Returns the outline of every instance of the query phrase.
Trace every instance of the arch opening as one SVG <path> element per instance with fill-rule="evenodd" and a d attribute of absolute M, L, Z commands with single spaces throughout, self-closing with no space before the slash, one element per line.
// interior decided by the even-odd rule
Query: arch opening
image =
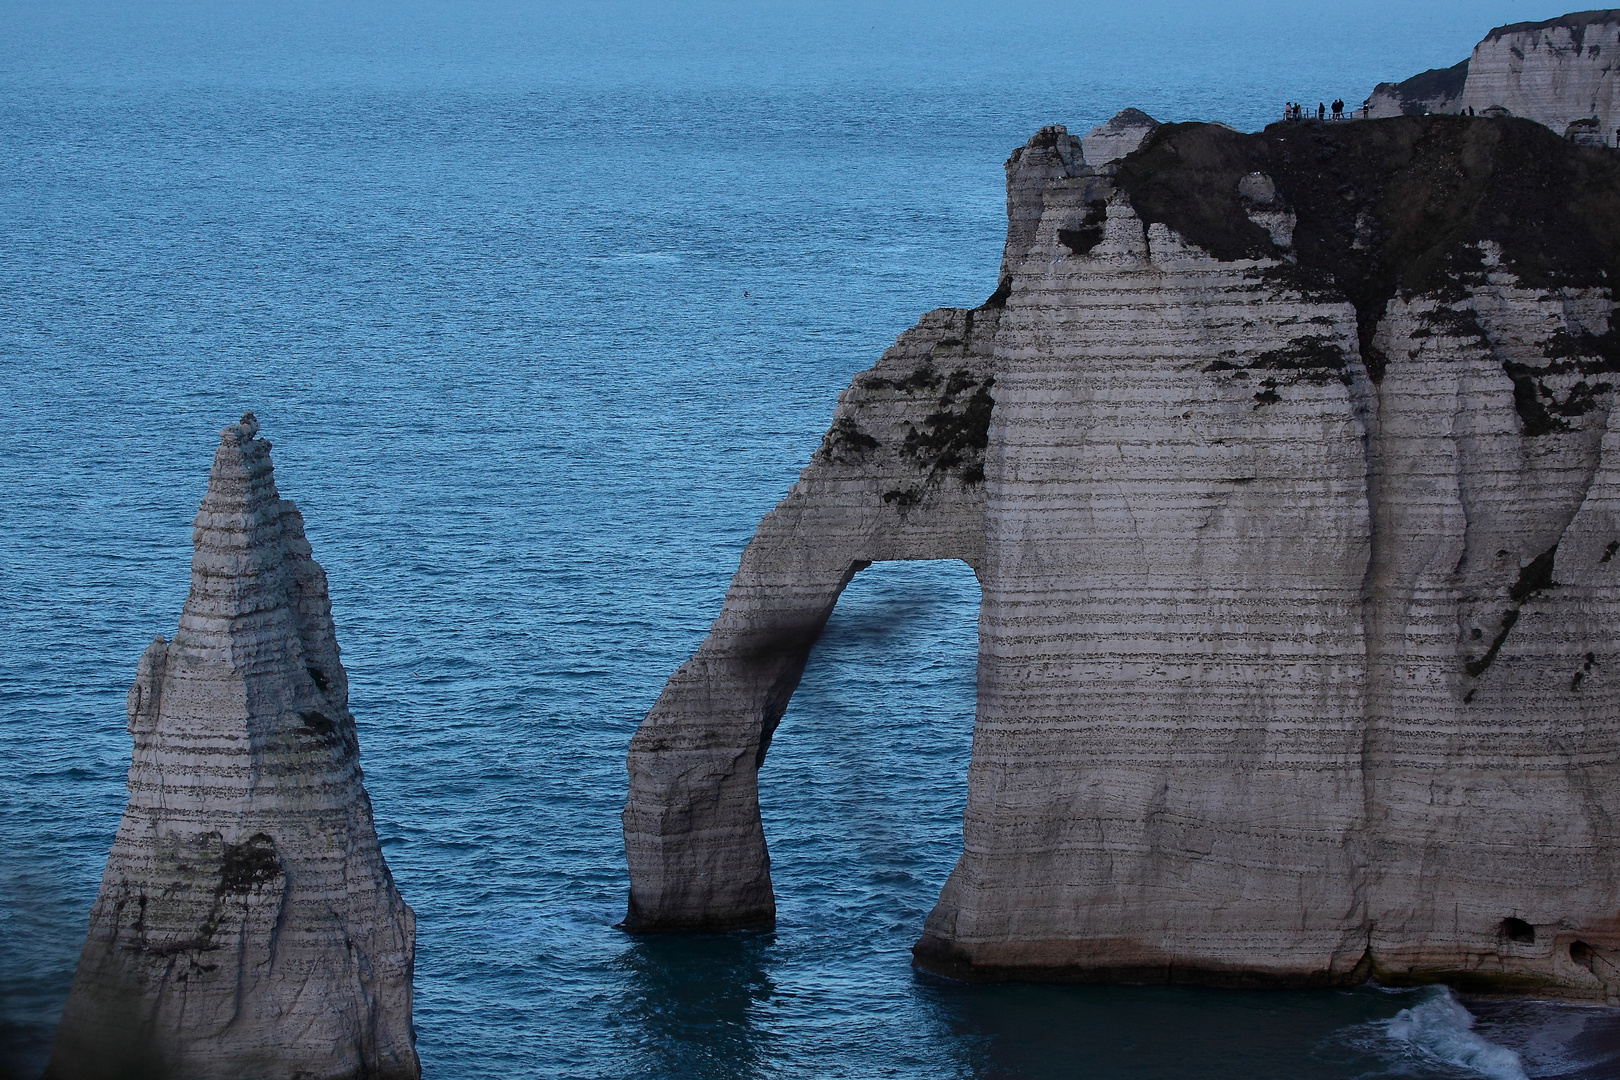
<path fill-rule="evenodd" d="M 759 773 L 759 804 L 780 920 L 798 924 L 834 909 L 851 933 L 895 933 L 895 947 L 908 948 L 961 850 L 967 767 L 976 705 L 979 585 L 972 568 L 958 560 L 880 562 L 854 575 L 813 648 Z"/>

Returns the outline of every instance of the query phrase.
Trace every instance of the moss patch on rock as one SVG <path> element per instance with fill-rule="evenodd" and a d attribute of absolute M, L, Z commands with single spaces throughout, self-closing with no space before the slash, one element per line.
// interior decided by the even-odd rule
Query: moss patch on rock
<path fill-rule="evenodd" d="M 913 425 L 901 446 L 901 454 L 916 463 L 932 481 L 944 474 L 955 474 L 968 485 L 980 483 L 984 480 L 984 453 L 988 443 L 988 430 L 994 402 L 990 392 L 995 380 L 989 376 L 980 381 L 964 367 L 950 373 L 935 407 L 920 425 Z"/>
<path fill-rule="evenodd" d="M 824 459 L 844 463 L 854 463 L 864 459 L 869 452 L 878 448 L 879 440 L 861 430 L 856 420 L 849 415 L 836 419 L 824 438 L 819 453 Z"/>
<path fill-rule="evenodd" d="M 264 833 L 256 833 L 240 844 L 224 844 L 220 881 L 216 891 L 217 895 L 246 894 L 256 887 L 272 881 L 281 871 L 280 861 L 272 838 Z"/>

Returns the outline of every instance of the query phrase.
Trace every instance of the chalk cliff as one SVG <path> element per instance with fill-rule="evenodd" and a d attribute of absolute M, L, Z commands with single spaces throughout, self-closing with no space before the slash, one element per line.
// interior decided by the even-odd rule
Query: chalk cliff
<path fill-rule="evenodd" d="M 312 556 L 297 508 L 276 493 L 268 444 L 251 414 L 223 431 L 195 524 L 191 589 L 172 640 L 157 637 L 142 655 L 128 697 L 128 726 L 134 741 L 127 805 L 107 863 L 75 979 L 58 1029 L 47 1076 L 59 1080 L 140 1075 L 205 1080 L 246 1077 L 414 1080 L 420 1073 L 411 1025 L 414 915 L 397 893 L 380 850 L 359 766 L 355 726 L 331 618 L 325 575 Z"/>
<path fill-rule="evenodd" d="M 672 678 L 631 744 L 625 830 L 631 880 L 629 928 L 762 926 L 773 908 L 755 785 L 772 730 L 843 584 L 876 558 L 964 558 L 982 582 L 977 713 L 961 856 L 920 936 L 918 963 L 957 976 L 1323 986 L 1378 979 L 1616 1000 L 1620 995 L 1620 568 L 1620 435 L 1609 424 L 1620 355 L 1609 282 L 1620 269 L 1620 165 L 1514 118 L 1405 117 L 1329 127 L 1284 124 L 1250 136 L 1212 125 L 1165 125 L 1105 172 L 1089 166 L 1063 128 L 1043 129 L 1008 162 L 1008 239 L 1000 285 L 984 308 L 931 313 L 843 394 L 820 452 L 750 543 L 710 637 Z M 961 464 L 916 455 L 946 428 L 962 434 Z"/>
<path fill-rule="evenodd" d="M 1430 113 L 1505 113 L 1537 121 L 1564 135 L 1615 145 L 1615 128 L 1620 125 L 1615 64 L 1620 55 L 1620 10 L 1596 10 L 1565 15 L 1552 20 L 1514 24 L 1495 28 L 1476 46 L 1470 58 L 1451 68 L 1426 72 L 1400 83 L 1380 83 L 1369 99 L 1370 114 L 1373 118 Z"/>

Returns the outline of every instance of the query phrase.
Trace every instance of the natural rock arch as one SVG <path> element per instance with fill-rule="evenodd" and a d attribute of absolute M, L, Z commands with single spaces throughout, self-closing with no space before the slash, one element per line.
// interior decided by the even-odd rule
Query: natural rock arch
<path fill-rule="evenodd" d="M 718 930 L 771 925 L 776 914 L 758 800 L 757 776 L 773 734 L 837 600 L 855 574 L 877 561 L 959 559 L 979 572 L 984 542 L 983 458 L 993 404 L 990 352 L 1001 311 L 991 307 L 930 312 L 843 393 L 825 440 L 786 498 L 764 518 L 743 554 L 718 618 L 694 656 L 674 673 L 630 744 L 630 794 L 622 819 L 632 887 L 624 928 Z"/>
<path fill-rule="evenodd" d="M 741 559 L 719 615 L 695 655 L 674 673 L 631 741 L 628 757 L 629 793 L 622 820 L 631 888 L 625 929 L 724 929 L 771 925 L 776 914 L 758 802 L 757 772 L 814 644 L 844 587 L 859 570 L 875 561 L 961 559 L 982 578 L 985 543 L 985 470 L 994 402 L 994 350 L 1014 267 L 1035 247 L 1048 184 L 1088 174 L 1080 139 L 1053 125 L 1040 131 L 1006 163 L 1008 230 L 996 292 L 978 309 L 941 308 L 926 314 L 843 392 L 822 444 L 787 496 L 761 523 Z"/>

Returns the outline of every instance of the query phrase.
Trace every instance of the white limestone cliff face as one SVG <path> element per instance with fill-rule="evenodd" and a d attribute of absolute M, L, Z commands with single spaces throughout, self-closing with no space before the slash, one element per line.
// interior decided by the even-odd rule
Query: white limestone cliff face
<path fill-rule="evenodd" d="M 323 572 L 313 559 L 297 508 L 277 494 L 267 442 L 250 414 L 224 430 L 195 525 L 191 588 L 173 639 L 156 638 L 142 655 L 128 698 L 128 725 L 134 741 L 128 801 L 94 906 L 76 977 L 56 1035 L 47 1076 L 59 1080 L 140 1075 L 180 1080 L 414 1078 L 420 1075 L 411 1022 L 414 915 L 398 895 L 381 853 L 359 767 L 357 740 Z"/>
<path fill-rule="evenodd" d="M 1463 298 L 1392 301 L 1376 342 L 1392 360 L 1376 393 L 1370 444 L 1374 498 L 1379 509 L 1368 586 L 1370 708 L 1365 747 L 1369 802 L 1368 948 L 1377 972 L 1442 970 L 1495 977 L 1481 986 L 1613 999 L 1620 993 L 1615 915 L 1620 889 L 1612 815 L 1620 798 L 1620 699 L 1610 677 L 1619 658 L 1606 544 L 1620 538 L 1605 515 L 1607 472 L 1619 464 L 1609 437 L 1613 390 L 1579 369 L 1602 371 L 1609 363 L 1561 343 L 1607 333 L 1613 305 L 1607 290 L 1531 290 L 1500 269 L 1469 285 Z M 1551 412 L 1516 408 L 1517 379 Z M 1606 532 L 1595 549 L 1594 526 Z"/>
<path fill-rule="evenodd" d="M 630 747 L 631 927 L 763 924 L 772 910 L 754 787 L 771 728 L 844 581 L 872 558 L 962 557 L 982 581 L 977 710 L 961 856 L 917 942 L 918 963 L 960 977 L 1317 985 L 1446 981 L 1465 988 L 1620 1001 L 1620 487 L 1613 381 L 1620 369 L 1606 259 L 1568 184 L 1620 191 L 1620 171 L 1519 120 L 1405 118 L 1320 133 L 1295 127 L 1248 137 L 1198 124 L 1164 128 L 1108 175 L 1061 158 L 1062 129 L 1045 129 L 1008 162 L 1009 232 L 1001 286 L 986 309 L 930 314 L 879 362 L 884 381 L 972 316 L 971 373 L 992 396 L 979 485 L 943 486 L 947 514 L 917 518 L 903 543 L 873 496 L 897 488 L 894 442 L 929 404 L 850 388 L 815 464 L 759 531 L 708 640 L 673 678 Z M 749 663 L 776 681 L 751 683 L 735 674 L 773 643 L 779 618 L 792 624 L 792 665 Z M 1478 184 L 1451 190 L 1444 221 L 1409 212 L 1466 159 Z M 841 423 L 875 433 L 870 458 L 828 459 Z"/>
<path fill-rule="evenodd" d="M 1354 351 L 1355 314 L 1348 302 L 1312 302 L 1262 279 L 1267 261 L 1220 262 L 1139 219 L 1121 193 L 1109 192 L 1104 239 L 1082 256 L 1059 243 L 1060 211 L 1048 213 L 1037 245 L 1017 274 L 997 342 L 980 646 L 980 691 L 962 856 L 926 926 L 919 955 L 949 970 L 1088 970 L 1091 975 L 1144 979 L 1176 964 L 1287 979 L 1305 958 L 1325 974 L 1348 974 L 1362 957 L 1354 892 L 1359 851 L 1348 841 L 1365 813 L 1360 741 L 1366 694 L 1360 597 L 1369 551 L 1366 463 L 1345 351 Z M 1324 354 L 1319 366 L 1290 366 L 1304 341 Z"/>
<path fill-rule="evenodd" d="M 1049 181 L 1091 174 L 1094 170 L 1086 165 L 1080 139 L 1068 134 L 1067 129 L 1059 124 L 1041 128 L 1023 147 L 1015 149 L 1005 164 L 1008 226 L 995 301 L 999 303 L 1002 291 L 1010 284 L 1010 274 L 1031 247 L 1043 210 L 1043 193 Z"/>
<path fill-rule="evenodd" d="M 1368 101 L 1372 118 L 1429 113 L 1505 113 L 1539 122 L 1561 134 L 1582 137 L 1615 145 L 1615 128 L 1620 124 L 1615 66 L 1620 56 L 1620 10 L 1598 10 L 1571 14 L 1542 22 L 1514 24 L 1493 29 L 1475 48 L 1469 59 L 1453 68 L 1427 72 L 1401 83 L 1379 84 Z"/>

